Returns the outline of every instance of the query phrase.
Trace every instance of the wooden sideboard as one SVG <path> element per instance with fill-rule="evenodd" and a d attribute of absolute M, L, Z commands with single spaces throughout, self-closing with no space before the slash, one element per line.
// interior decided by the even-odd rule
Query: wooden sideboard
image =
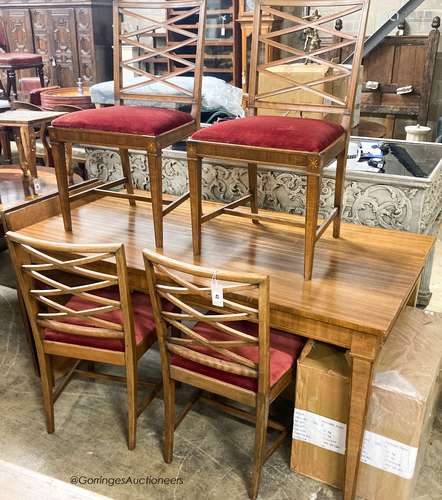
<path fill-rule="evenodd" d="M 3 22 L 11 51 L 39 53 L 43 58 L 45 75 L 51 83 L 66 87 L 75 86 L 77 79 L 81 76 L 85 82 L 90 84 L 112 79 L 112 0 L 77 0 L 73 1 L 49 0 L 20 0 L 0 0 L 0 17 Z"/>

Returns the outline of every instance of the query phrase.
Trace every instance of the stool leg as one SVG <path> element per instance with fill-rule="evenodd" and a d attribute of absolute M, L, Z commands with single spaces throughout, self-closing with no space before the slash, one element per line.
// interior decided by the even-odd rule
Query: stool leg
<path fill-rule="evenodd" d="M 315 242 L 316 244 L 316 234 L 318 222 L 318 218 L 320 194 L 320 189 L 321 177 L 318 175 L 307 175 L 306 211 L 305 241 L 304 258 L 304 280 L 311 280 L 312 276 Z"/>
<path fill-rule="evenodd" d="M 55 171 L 56 175 L 59 194 L 61 210 L 65 229 L 65 231 L 72 231 L 72 225 L 70 204 L 69 195 L 67 173 L 65 151 L 65 147 L 64 143 L 56 142 L 52 142 L 52 149 L 54 160 Z"/>
<path fill-rule="evenodd" d="M 191 209 L 192 233 L 193 251 L 194 255 L 201 255 L 201 229 L 202 207 L 202 177 L 201 173 L 202 165 L 201 157 L 195 156 L 190 157 L 188 152 L 187 162 L 188 160 L 188 167 L 189 185 Z"/>
<path fill-rule="evenodd" d="M 336 217 L 333 222 L 333 238 L 339 238 L 340 236 L 341 221 L 343 213 L 344 207 L 345 181 L 346 165 L 346 151 L 340 153 L 337 159 L 336 175 L 335 188 L 335 192 L 334 207 L 338 209 L 338 213 Z"/>
<path fill-rule="evenodd" d="M 249 191 L 251 198 L 250 205 L 252 214 L 258 214 L 257 186 L 257 164 L 248 164 L 248 169 Z M 260 222 L 256 219 L 252 219 L 253 223 L 258 224 Z"/>
<path fill-rule="evenodd" d="M 41 67 L 37 67 L 37 75 L 39 78 L 41 87 L 45 87 L 44 74 L 43 66 L 39 66 Z"/>
<path fill-rule="evenodd" d="M 12 89 L 13 95 L 15 100 L 18 100 L 17 85 L 16 76 L 16 72 L 13 70 L 7 70 L 7 91 L 6 91 L 8 100 L 10 97 L 11 91 L 11 87 Z"/>
<path fill-rule="evenodd" d="M 152 203 L 152 207 L 155 238 L 155 244 L 157 248 L 163 248 L 163 230 L 162 197 L 162 160 L 161 151 L 154 153 L 148 152 L 147 156 L 148 158 L 148 165 L 150 180 L 150 184 Z"/>
<path fill-rule="evenodd" d="M 128 149 L 120 148 L 119 151 L 122 166 L 123 174 L 125 178 L 125 187 L 128 194 L 134 194 L 133 182 L 132 177 L 130 166 L 130 162 Z M 133 198 L 129 198 L 129 203 L 131 206 L 135 206 L 135 201 Z"/>

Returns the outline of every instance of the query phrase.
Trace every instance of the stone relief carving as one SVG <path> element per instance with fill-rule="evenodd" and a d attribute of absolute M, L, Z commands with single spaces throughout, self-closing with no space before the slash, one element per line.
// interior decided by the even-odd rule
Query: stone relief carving
<path fill-rule="evenodd" d="M 404 230 L 413 230 L 410 223 L 420 210 L 416 202 L 419 189 L 414 188 L 347 180 L 343 218 L 349 222 L 371 226 Z M 305 177 L 295 173 L 278 170 L 262 169 L 258 174 L 259 205 L 264 208 L 304 215 L 306 184 Z M 203 181 L 202 190 L 204 199 L 226 202 L 230 202 L 246 194 L 248 187 L 247 169 L 241 167 L 224 165 L 217 163 L 203 164 Z M 90 177 L 98 177 L 108 181 L 122 176 L 119 154 L 113 151 L 87 148 L 87 167 Z M 188 190 L 187 166 L 184 160 L 165 156 L 163 163 L 163 191 L 171 194 L 180 195 Z M 149 175 L 146 163 L 146 156 L 142 153 L 131 153 L 132 173 L 135 185 L 139 189 L 149 189 Z M 334 179 L 325 177 L 322 183 L 320 206 L 320 215 L 325 216 L 332 210 L 334 198 Z M 442 189 L 442 174 L 437 185 L 432 187 L 433 194 L 426 196 L 426 219 L 420 223 L 424 228 L 433 217 L 433 213 L 440 209 L 440 193 Z M 439 203 L 437 196 L 439 192 Z"/>

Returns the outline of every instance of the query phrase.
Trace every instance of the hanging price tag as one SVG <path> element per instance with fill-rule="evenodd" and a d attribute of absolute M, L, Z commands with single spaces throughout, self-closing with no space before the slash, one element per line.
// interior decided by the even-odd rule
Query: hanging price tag
<path fill-rule="evenodd" d="M 36 195 L 39 191 L 40 193 L 41 188 L 40 183 L 38 178 L 34 178 L 33 181 L 34 188 Z"/>
<path fill-rule="evenodd" d="M 217 281 L 216 275 L 216 271 L 215 271 L 212 277 L 211 285 L 211 289 L 212 305 L 220 307 L 223 307 L 223 288 L 221 284 Z"/>
<path fill-rule="evenodd" d="M 225 22 L 226 24 L 227 16 L 224 15 L 219 17 L 221 17 L 221 37 L 225 37 L 226 33 Z"/>

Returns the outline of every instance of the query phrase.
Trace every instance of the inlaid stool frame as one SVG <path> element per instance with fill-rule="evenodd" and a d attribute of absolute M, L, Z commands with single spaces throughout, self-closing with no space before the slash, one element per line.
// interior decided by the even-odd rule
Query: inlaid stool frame
<path fill-rule="evenodd" d="M 6 236 L 22 299 L 24 303 L 33 335 L 38 361 L 48 433 L 54 433 L 54 404 L 74 375 L 90 378 L 125 383 L 127 387 L 128 405 L 128 449 L 134 449 L 136 444 L 136 429 L 138 417 L 161 390 L 161 384 L 138 380 L 137 367 L 140 358 L 156 341 L 156 334 L 147 335 L 145 339 L 137 344 L 135 338 L 135 330 L 125 253 L 123 244 L 75 245 L 50 242 L 24 236 L 8 230 Z M 123 340 L 125 347 L 124 352 L 44 339 L 44 328 L 80 336 Z M 52 356 L 62 356 L 77 359 L 76 363 L 55 388 Z M 83 360 L 125 367 L 126 373 L 124 377 L 78 368 Z M 70 296 L 81 297 L 97 304 L 96 307 L 78 311 L 66 306 L 66 299 Z M 110 286 L 118 286 L 119 300 L 98 296 L 92 293 Z M 114 323 L 98 316 L 103 313 L 121 309 L 123 324 Z M 86 319 L 92 326 L 83 326 L 57 321 L 69 317 Z M 150 392 L 138 405 L 137 386 L 151 388 Z M 111 261 L 115 262 L 115 273 L 96 271 L 105 261 L 108 268 Z M 76 281 L 79 277 L 86 278 L 88 283 Z"/>
<path fill-rule="evenodd" d="M 189 198 L 189 193 L 185 193 L 175 200 L 163 200 L 162 191 L 162 149 L 187 138 L 200 127 L 202 68 L 204 51 L 206 8 L 207 0 L 173 0 L 138 3 L 116 0 L 114 4 L 113 12 L 114 36 L 114 82 L 115 102 L 121 105 L 127 100 L 140 100 L 173 104 L 186 104 L 191 106 L 192 121 L 156 136 L 150 136 L 106 131 L 53 127 L 49 127 L 49 135 L 52 146 L 65 230 L 72 231 L 72 226 L 65 153 L 65 144 L 76 144 L 102 146 L 119 149 L 124 177 L 106 184 L 99 189 L 100 193 L 112 196 L 127 198 L 132 206 L 137 201 L 151 202 L 154 221 L 155 243 L 157 248 L 163 248 L 163 217 Z M 146 151 L 150 182 L 151 197 L 135 193 L 130 170 L 129 149 Z M 153 37 L 157 30 L 169 30 L 180 34 L 185 38 L 182 42 L 164 47 L 152 47 L 142 42 L 142 37 Z M 133 65 L 161 57 L 182 65 L 182 67 L 158 76 Z M 179 92 L 179 95 L 148 94 L 137 93 L 133 90 L 159 82 Z M 190 72 L 194 72 L 194 84 L 192 92 L 170 81 L 169 78 L 183 75 Z M 149 17 L 154 10 L 166 12 L 166 9 L 183 9 L 183 13 L 162 21 L 158 21 Z M 122 16 L 148 22 L 150 25 L 131 31 L 124 31 L 122 20 Z M 197 44 L 195 62 L 180 57 L 172 50 Z M 179 22 L 194 14 L 199 14 L 198 31 L 194 33 L 185 28 L 180 28 Z M 141 82 L 124 85 L 123 78 L 123 69 L 127 69 L 147 78 Z M 122 54 L 123 42 L 145 53 L 124 61 Z M 112 191 L 110 188 L 121 185 L 125 186 L 127 192 Z M 150 13 L 141 13 L 147 9 Z"/>
<path fill-rule="evenodd" d="M 346 161 L 349 140 L 369 5 L 370 0 L 257 0 L 255 5 L 251 52 L 248 116 L 256 116 L 259 110 L 274 110 L 298 112 L 302 116 L 303 112 L 335 114 L 340 115 L 345 133 L 319 153 L 278 149 L 190 139 L 187 148 L 187 155 L 192 216 L 193 255 L 201 255 L 202 224 L 223 214 L 249 218 L 255 223 L 264 222 L 287 224 L 287 220 L 271 216 L 258 215 L 257 192 L 257 164 L 288 167 L 307 176 L 305 224 L 294 220 L 288 223 L 294 226 L 305 227 L 304 278 L 310 280 L 312 275 L 315 244 L 333 221 L 333 236 L 339 239 L 344 196 Z M 202 198 L 201 177 L 202 161 L 204 157 L 248 163 L 249 194 L 206 214 L 202 214 Z M 277 75 L 288 83 L 286 88 L 262 93 L 258 91 L 259 73 L 275 76 L 269 69 L 289 63 L 306 61 L 323 65 L 337 72 L 309 82 L 299 83 L 293 77 Z M 314 28 L 333 36 L 333 43 L 309 53 L 284 44 L 273 39 L 307 29 Z M 318 225 L 322 170 L 337 158 L 335 197 L 333 211 L 326 220 Z M 308 21 L 276 8 L 276 7 L 342 7 L 342 9 L 314 21 Z M 322 104 L 299 104 L 272 102 L 269 98 L 300 90 L 318 95 L 329 102 Z M 333 62 L 321 58 L 320 56 L 348 46 L 355 46 L 354 61 L 351 70 Z M 324 25 L 349 15 L 360 12 L 359 29 L 357 36 Z M 320 84 L 334 82 L 342 79 L 348 79 L 347 98 L 343 99 L 314 87 Z M 258 62 L 260 43 L 286 52 L 291 56 L 262 64 Z M 263 34 L 261 30 L 262 19 L 269 14 L 296 25 Z M 250 203 L 250 213 L 234 209 Z"/>
<path fill-rule="evenodd" d="M 201 401 L 229 414 L 256 424 L 254 460 L 250 493 L 252 500 L 257 497 L 263 464 L 283 442 L 288 430 L 281 424 L 269 418 L 269 406 L 294 380 L 294 366 L 289 370 L 270 388 L 270 333 L 269 276 L 263 275 L 216 270 L 184 263 L 145 249 L 143 253 L 148 285 L 155 321 L 162 366 L 165 414 L 165 429 L 164 458 L 167 463 L 172 463 L 174 432 L 195 403 Z M 172 353 L 195 362 L 230 373 L 257 379 L 258 388 L 256 392 L 171 364 L 170 359 Z M 176 416 L 175 403 L 175 382 L 181 382 L 199 389 L 195 397 Z M 215 326 L 217 330 L 228 335 L 231 340 L 217 341 L 207 339 L 188 326 L 189 322 L 201 322 Z M 215 276 L 223 285 L 224 306 L 212 306 L 210 280 Z M 258 337 L 251 336 L 227 324 L 233 321 L 250 321 L 258 324 Z M 242 346 L 257 346 L 260 360 L 256 363 L 229 349 Z M 221 402 L 214 395 L 227 398 L 253 408 L 253 412 L 244 411 Z M 225 360 L 193 350 L 193 348 L 206 347 L 225 356 Z M 270 446 L 266 448 L 267 428 L 278 431 L 279 435 Z M 162 311 L 161 300 L 169 300 L 180 312 Z M 256 297 L 256 304 L 250 304 L 250 299 L 245 299 L 244 291 Z M 213 394 L 211 398 L 203 395 L 203 391 Z"/>

